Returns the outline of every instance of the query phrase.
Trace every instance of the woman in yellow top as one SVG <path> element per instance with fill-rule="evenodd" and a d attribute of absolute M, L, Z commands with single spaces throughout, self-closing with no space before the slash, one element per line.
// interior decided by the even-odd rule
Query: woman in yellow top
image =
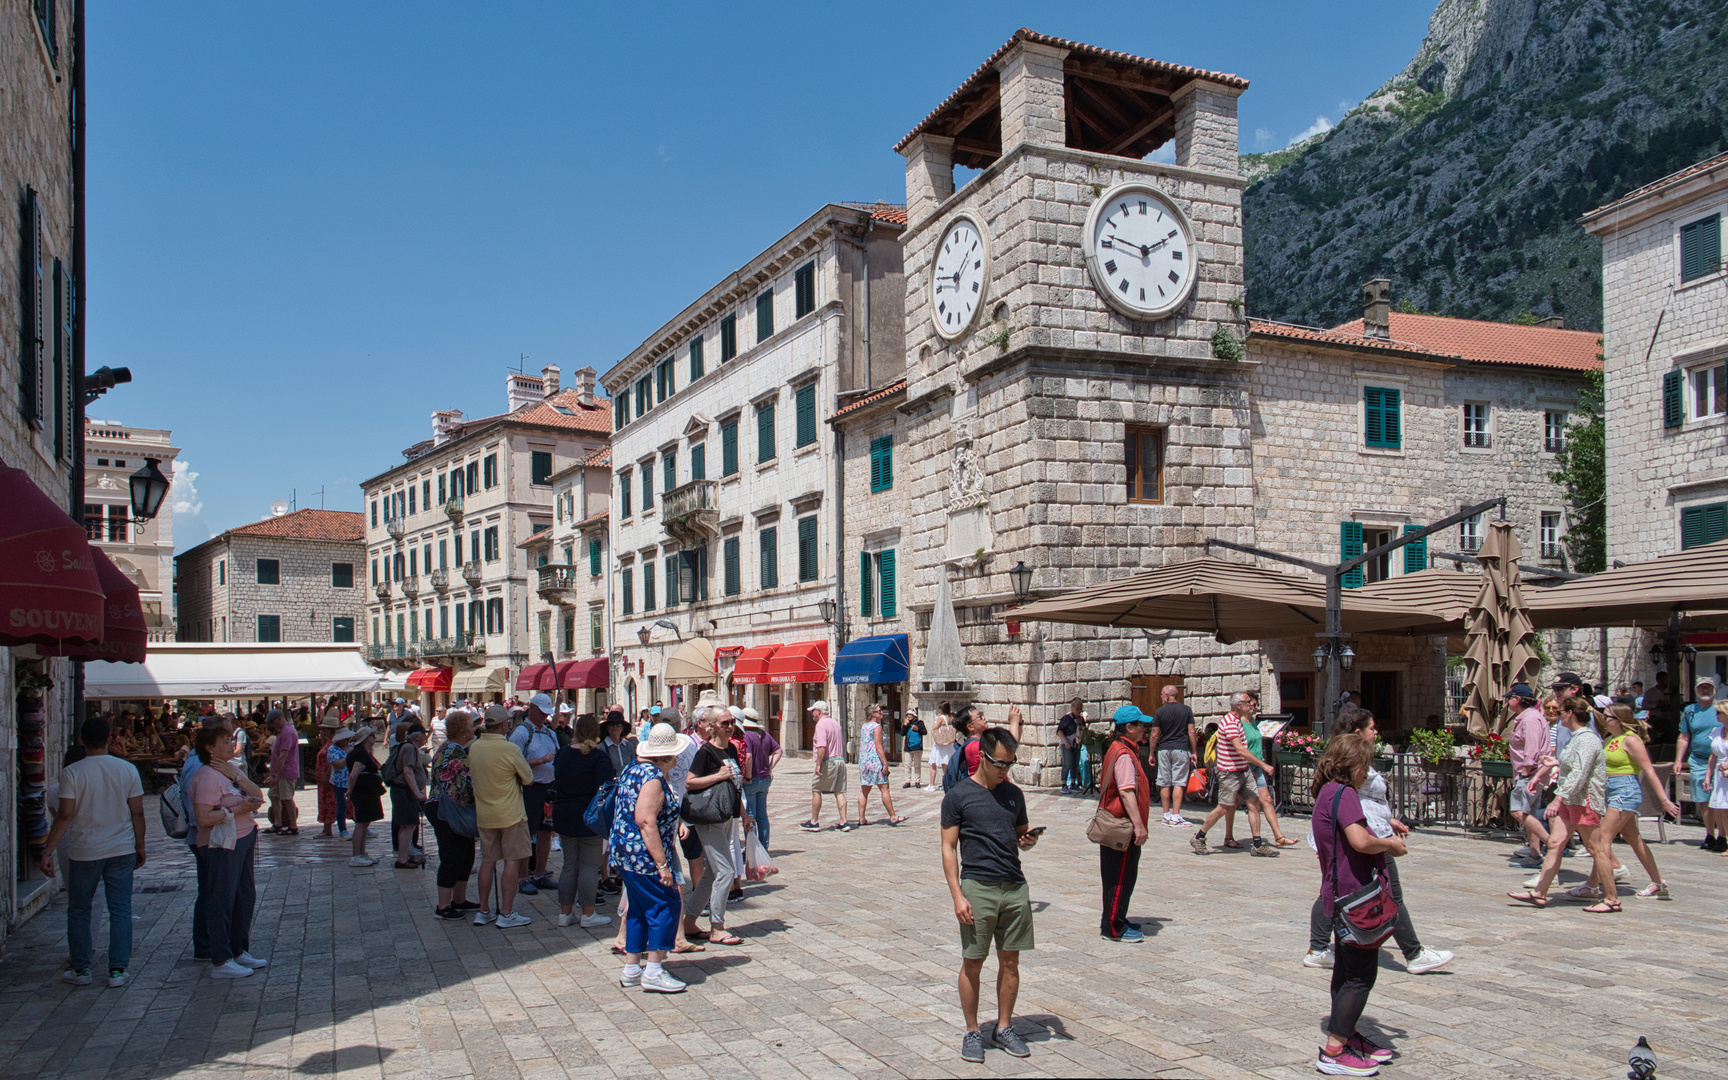
<path fill-rule="evenodd" d="M 1657 797 L 1664 812 L 1678 818 L 1679 809 L 1664 793 L 1645 746 L 1646 726 L 1627 705 L 1612 705 L 1598 719 L 1605 735 L 1604 754 L 1607 768 L 1606 809 L 1603 822 L 1603 836 L 1623 838 L 1650 877 L 1650 883 L 1635 894 L 1644 898 L 1671 899 L 1668 886 L 1662 879 L 1653 854 L 1643 840 L 1639 828 L 1639 811 L 1643 802 L 1645 784 Z M 1583 888 L 1599 889 L 1594 872 Z"/>

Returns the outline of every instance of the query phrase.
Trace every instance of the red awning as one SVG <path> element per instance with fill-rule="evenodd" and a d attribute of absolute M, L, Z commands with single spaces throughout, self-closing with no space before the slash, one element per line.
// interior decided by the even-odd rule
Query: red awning
<path fill-rule="evenodd" d="M 428 693 L 446 693 L 450 692 L 454 669 L 447 667 L 435 668 L 418 670 L 410 674 L 406 680 L 407 685 Z"/>
<path fill-rule="evenodd" d="M 732 682 L 736 684 L 758 684 L 770 682 L 768 670 L 772 658 L 781 645 L 777 643 L 746 648 L 739 654 L 732 672 Z"/>
<path fill-rule="evenodd" d="M 518 691 L 537 691 L 554 689 L 554 677 L 549 665 L 542 662 L 524 666 L 517 678 L 514 688 Z"/>
<path fill-rule="evenodd" d="M 768 683 L 822 683 L 827 681 L 829 672 L 828 657 L 828 643 L 824 640 L 795 643 L 779 648 L 774 654 L 768 666 Z"/>
<path fill-rule="evenodd" d="M 37 487 L 21 469 L 0 467 L 0 547 L 0 645 L 94 644 L 101 639 L 106 603 L 85 530 Z"/>
<path fill-rule="evenodd" d="M 609 685 L 609 663 L 604 657 L 585 660 L 574 660 L 562 662 L 557 665 L 557 688 L 567 690 L 594 689 L 606 689 Z"/>
<path fill-rule="evenodd" d="M 744 646 L 721 646 L 716 648 L 715 652 L 717 658 L 729 658 L 738 656 L 744 650 Z"/>
<path fill-rule="evenodd" d="M 148 634 L 139 589 L 101 549 L 91 548 L 90 552 L 105 595 L 102 641 L 92 645 L 42 646 L 42 654 L 88 660 L 104 660 L 129 663 L 144 663 L 147 654 Z"/>

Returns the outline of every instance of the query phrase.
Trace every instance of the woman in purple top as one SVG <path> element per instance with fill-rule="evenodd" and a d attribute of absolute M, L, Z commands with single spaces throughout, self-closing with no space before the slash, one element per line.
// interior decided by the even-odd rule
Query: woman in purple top
<path fill-rule="evenodd" d="M 1384 869 L 1386 855 L 1403 856 L 1406 844 L 1396 836 L 1379 838 L 1368 827 L 1357 788 L 1366 781 L 1372 762 L 1372 746 L 1362 739 L 1333 738 L 1317 763 L 1312 783 L 1317 790 L 1311 820 L 1321 871 L 1321 896 L 1334 927 L 1334 959 L 1331 982 L 1332 1003 L 1325 1046 L 1321 1047 L 1315 1067 L 1325 1075 L 1375 1076 L 1379 1063 L 1389 1060 L 1393 1052 L 1366 1039 L 1356 1029 L 1377 974 L 1379 950 L 1351 946 L 1337 930 L 1339 916 L 1334 902 L 1361 888 Z"/>

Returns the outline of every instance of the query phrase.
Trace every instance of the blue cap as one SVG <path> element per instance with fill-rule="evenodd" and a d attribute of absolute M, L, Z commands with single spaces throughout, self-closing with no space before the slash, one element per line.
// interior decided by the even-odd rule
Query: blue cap
<path fill-rule="evenodd" d="M 1118 727 L 1133 723 L 1144 723 L 1147 719 L 1144 713 L 1135 706 L 1130 704 L 1119 707 L 1113 715 L 1113 724 Z"/>
<path fill-rule="evenodd" d="M 650 715 L 654 715 L 657 716 L 661 714 L 662 710 L 661 706 L 655 705 L 650 707 L 649 711 Z"/>

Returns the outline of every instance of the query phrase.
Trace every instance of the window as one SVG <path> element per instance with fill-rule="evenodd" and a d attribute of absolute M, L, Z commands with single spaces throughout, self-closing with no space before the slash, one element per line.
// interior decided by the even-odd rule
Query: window
<path fill-rule="evenodd" d="M 500 554 L 499 531 L 498 526 L 491 526 L 484 529 L 483 542 L 484 560 L 488 562 L 498 561 Z"/>
<path fill-rule="evenodd" d="M 897 616 L 897 584 L 895 566 L 895 550 L 890 549 L 878 553 L 876 558 L 878 577 L 878 604 L 881 617 L 890 618 Z"/>
<path fill-rule="evenodd" d="M 602 571 L 602 542 L 596 538 L 589 541 L 589 567 L 591 576 L 599 576 Z"/>
<path fill-rule="evenodd" d="M 408 576 L 415 577 L 419 574 L 418 565 L 418 553 L 416 549 L 408 549 Z"/>
<path fill-rule="evenodd" d="M 20 405 L 26 424 L 32 429 L 40 430 L 46 423 L 46 379 L 44 346 L 47 335 L 47 312 L 45 306 L 47 283 L 47 262 L 41 206 L 34 190 L 26 188 L 22 226 L 23 242 L 24 287 L 21 291 L 22 300 L 24 356 L 21 364 Z"/>
<path fill-rule="evenodd" d="M 422 486 L 421 490 L 422 496 L 421 500 L 423 509 L 429 512 L 433 507 L 431 499 L 431 481 L 429 478 L 422 481 Z"/>
<path fill-rule="evenodd" d="M 1722 267 L 1721 240 L 1721 216 L 1716 214 L 1685 225 L 1680 230 L 1680 276 L 1683 283 L 1714 273 Z"/>
<path fill-rule="evenodd" d="M 693 382 L 702 377 L 705 372 L 705 368 L 703 352 L 703 339 L 699 333 L 691 339 L 688 347 L 689 369 L 689 381 Z"/>
<path fill-rule="evenodd" d="M 816 384 L 799 387 L 795 393 L 796 447 L 802 447 L 815 443 L 817 439 L 816 404 Z"/>
<path fill-rule="evenodd" d="M 379 506 L 377 498 L 371 501 L 371 526 L 375 528 L 379 526 Z"/>
<path fill-rule="evenodd" d="M 108 505 L 107 540 L 111 542 L 127 542 L 131 523 L 129 512 L 130 508 L 126 506 L 114 505 Z"/>
<path fill-rule="evenodd" d="M 40 34 L 51 59 L 57 62 L 57 43 L 58 39 L 57 26 L 57 14 L 58 0 L 32 0 L 34 13 Z"/>
<path fill-rule="evenodd" d="M 1162 503 L 1163 430 L 1127 428 L 1125 432 L 1124 448 L 1127 482 L 1127 498 L 1129 502 Z"/>
<path fill-rule="evenodd" d="M 632 516 L 632 482 L 634 478 L 629 471 L 625 470 L 619 474 L 620 502 L 620 517 L 625 518 Z"/>
<path fill-rule="evenodd" d="M 892 456 L 892 434 L 873 438 L 870 447 L 870 491 L 874 493 L 891 489 L 893 485 Z"/>
<path fill-rule="evenodd" d="M 499 484 L 497 455 L 493 454 L 485 456 L 484 463 L 484 487 L 489 490 Z"/>
<path fill-rule="evenodd" d="M 1662 396 L 1663 427 L 1674 428 L 1682 426 L 1684 421 L 1685 401 L 1684 372 L 1674 370 L 1663 373 Z"/>
<path fill-rule="evenodd" d="M 405 491 L 397 491 L 395 495 L 396 506 L 395 517 L 399 519 L 406 517 L 405 508 Z"/>
<path fill-rule="evenodd" d="M 379 583 L 378 559 L 372 559 L 370 565 L 370 580 L 372 585 L 375 586 Z"/>
<path fill-rule="evenodd" d="M 469 561 L 477 564 L 480 562 L 481 554 L 480 540 L 481 536 L 480 531 L 476 530 L 470 533 L 469 542 Z"/>
<path fill-rule="evenodd" d="M 705 480 L 705 443 L 698 443 L 691 446 L 690 455 L 691 481 Z"/>
<path fill-rule="evenodd" d="M 53 262 L 53 341 L 51 385 L 47 388 L 53 397 L 53 440 L 56 460 L 64 459 L 72 448 L 67 434 L 70 403 L 72 300 L 72 282 L 61 261 L 56 258 Z M 117 458 L 114 466 L 123 468 L 127 462 Z"/>
<path fill-rule="evenodd" d="M 1712 543 L 1728 538 L 1728 502 L 1687 507 L 1682 508 L 1681 523 L 1681 548 L 1685 549 Z"/>
<path fill-rule="evenodd" d="M 720 335 L 720 361 L 723 363 L 737 356 L 736 323 L 736 315 L 728 314 L 721 319 L 719 331 Z"/>
<path fill-rule="evenodd" d="M 669 358 L 658 365 L 656 377 L 658 396 L 658 401 L 662 401 L 676 393 L 674 361 Z"/>
<path fill-rule="evenodd" d="M 774 423 L 775 403 L 770 400 L 758 406 L 756 413 L 758 432 L 758 462 L 763 463 L 773 460 L 776 455 Z"/>
<path fill-rule="evenodd" d="M 225 560 L 218 562 L 218 575 L 219 579 L 218 584 L 222 585 L 226 585 L 226 567 Z"/>
<path fill-rule="evenodd" d="M 1340 561 L 1351 559 L 1362 554 L 1365 550 L 1362 523 L 1354 521 L 1343 521 L 1340 526 Z M 1360 588 L 1364 581 L 1363 567 L 1359 566 L 1341 575 L 1340 580 L 1343 588 Z"/>
<path fill-rule="evenodd" d="M 811 261 L 795 271 L 794 278 L 795 304 L 795 318 L 801 318 L 816 310 L 815 261 Z"/>
<path fill-rule="evenodd" d="M 1370 448 L 1401 449 L 1400 390 L 1393 388 L 1365 386 L 1363 390 L 1364 418 L 1364 444 Z"/>
<path fill-rule="evenodd" d="M 1721 416 L 1728 412 L 1728 369 L 1721 364 L 1692 370 L 1688 374 L 1690 393 L 1687 398 L 1692 420 L 1702 420 Z"/>
<path fill-rule="evenodd" d="M 353 588 L 353 563 L 331 563 L 331 587 L 336 588 Z"/>
<path fill-rule="evenodd" d="M 694 599 L 694 581 L 680 578 L 680 569 L 693 557 L 693 553 L 685 552 L 667 556 L 663 559 L 665 590 L 665 603 L 667 607 L 673 607 Z"/>
<path fill-rule="evenodd" d="M 1559 453 L 1566 447 L 1566 428 L 1569 414 L 1565 411 L 1547 410 L 1544 414 L 1544 450 L 1549 453 Z"/>
<path fill-rule="evenodd" d="M 663 479 L 662 490 L 668 492 L 677 487 L 676 468 L 676 451 L 669 451 L 662 456 L 662 467 Z"/>
<path fill-rule="evenodd" d="M 537 622 L 538 630 L 539 656 L 551 651 L 551 621 L 550 612 L 543 611 L 539 614 Z"/>
<path fill-rule="evenodd" d="M 1492 444 L 1489 428 L 1489 407 L 1487 403 L 1475 402 L 1468 402 L 1463 405 L 1463 446 L 1467 448 L 1488 448 Z"/>
<path fill-rule="evenodd" d="M 642 606 L 644 612 L 652 611 L 656 606 L 656 575 L 654 563 L 650 560 L 644 562 L 642 566 L 642 585 L 643 589 Z"/>
<path fill-rule="evenodd" d="M 773 297 L 772 290 L 768 289 L 757 296 L 755 304 L 756 316 L 756 340 L 758 344 L 762 343 L 772 336 L 774 331 L 773 304 Z"/>
<path fill-rule="evenodd" d="M 591 609 L 590 616 L 590 642 L 591 650 L 597 654 L 604 651 L 603 621 L 601 611 L 597 609 Z"/>
<path fill-rule="evenodd" d="M 808 582 L 817 580 L 819 571 L 817 537 L 817 518 L 813 515 L 798 519 L 798 559 L 799 581 Z"/>
<path fill-rule="evenodd" d="M 339 643 L 351 643 L 355 641 L 355 630 L 353 617 L 340 616 L 332 618 L 332 641 Z"/>
<path fill-rule="evenodd" d="M 738 596 L 741 592 L 740 541 L 737 535 L 723 539 L 723 595 L 728 596 Z"/>
<path fill-rule="evenodd" d="M 479 490 L 479 462 L 468 462 L 465 469 L 465 491 L 471 494 Z"/>
<path fill-rule="evenodd" d="M 778 584 L 777 557 L 777 527 L 768 527 L 760 530 L 759 536 L 760 558 L 760 588 L 765 589 L 776 588 Z"/>
<path fill-rule="evenodd" d="M 375 643 L 380 642 L 380 617 L 374 616 L 371 623 L 371 641 Z"/>
<path fill-rule="evenodd" d="M 1407 574 L 1416 573 L 1428 568 L 1427 538 L 1424 537 L 1407 542 L 1403 548 L 1404 568 L 1403 572 Z M 1421 530 L 1424 526 L 1408 522 L 1402 530 L 1406 535 Z"/>
<path fill-rule="evenodd" d="M 264 615 L 257 615 L 257 641 L 263 643 L 273 643 L 281 641 L 280 615 Z"/>
<path fill-rule="evenodd" d="M 651 377 L 645 375 L 635 382 L 636 400 L 636 413 L 638 417 L 645 416 L 653 405 Z"/>
<path fill-rule="evenodd" d="M 450 610 L 448 606 L 440 606 L 438 610 L 439 628 L 439 638 L 446 638 L 450 637 Z M 457 607 L 458 620 L 460 619 L 461 607 Z"/>
<path fill-rule="evenodd" d="M 1466 519 L 1460 523 L 1459 543 L 1461 551 L 1467 553 L 1474 552 L 1480 549 L 1483 540 L 1482 531 L 1482 517 L 1480 513 L 1470 518 Z"/>
<path fill-rule="evenodd" d="M 737 418 L 733 417 L 723 422 L 721 428 L 722 462 L 722 476 L 729 476 L 739 473 L 737 446 Z"/>
<path fill-rule="evenodd" d="M 280 560 L 259 558 L 256 562 L 256 583 L 260 585 L 280 585 Z"/>
<path fill-rule="evenodd" d="M 632 615 L 634 611 L 633 580 L 633 570 L 629 568 L 622 569 L 621 581 L 622 614 L 626 616 Z"/>
<path fill-rule="evenodd" d="M 1540 513 L 1539 526 L 1540 557 L 1555 559 L 1562 557 L 1561 538 L 1561 513 L 1556 511 L 1545 511 Z"/>
<path fill-rule="evenodd" d="M 892 549 L 879 552 L 862 552 L 860 558 L 860 593 L 861 615 L 865 618 L 877 617 L 890 618 L 897 614 L 897 594 L 895 572 L 895 553 Z"/>
<path fill-rule="evenodd" d="M 447 539 L 440 539 L 438 542 L 438 568 L 442 570 L 447 568 Z"/>
<path fill-rule="evenodd" d="M 562 651 L 566 654 L 575 653 L 575 618 L 573 614 L 566 612 L 562 617 L 561 621 L 562 635 Z"/>
<path fill-rule="evenodd" d="M 501 634 L 505 632 L 503 602 L 502 598 L 489 598 L 486 603 L 486 622 L 488 634 Z"/>
<path fill-rule="evenodd" d="M 1362 566 L 1364 582 L 1370 584 L 1388 579 L 1391 575 L 1391 552 L 1386 552 L 1372 559 Z M 1394 535 L 1391 529 L 1363 529 L 1363 551 L 1372 550 L 1391 542 Z"/>
<path fill-rule="evenodd" d="M 530 481 L 532 485 L 550 486 L 553 469 L 553 454 L 549 451 L 531 451 L 531 474 Z"/>
<path fill-rule="evenodd" d="M 652 462 L 644 462 L 639 470 L 641 483 L 641 497 L 642 509 L 644 514 L 653 507 L 654 501 Z"/>
<path fill-rule="evenodd" d="M 403 553 L 397 553 L 392 557 L 393 569 L 393 580 L 399 582 L 403 579 L 405 563 Z"/>
<path fill-rule="evenodd" d="M 472 600 L 469 605 L 469 609 L 467 633 L 472 636 L 482 635 L 484 631 L 484 603 L 480 600 Z"/>
<path fill-rule="evenodd" d="M 396 613 L 396 625 L 395 629 L 397 642 L 404 643 L 408 640 L 404 613 Z"/>
<path fill-rule="evenodd" d="M 615 430 L 620 429 L 628 423 L 628 394 L 622 394 L 614 399 L 614 412 Z"/>
<path fill-rule="evenodd" d="M 438 504 L 441 506 L 448 501 L 447 490 L 447 474 L 441 473 L 437 476 L 438 494 Z"/>

